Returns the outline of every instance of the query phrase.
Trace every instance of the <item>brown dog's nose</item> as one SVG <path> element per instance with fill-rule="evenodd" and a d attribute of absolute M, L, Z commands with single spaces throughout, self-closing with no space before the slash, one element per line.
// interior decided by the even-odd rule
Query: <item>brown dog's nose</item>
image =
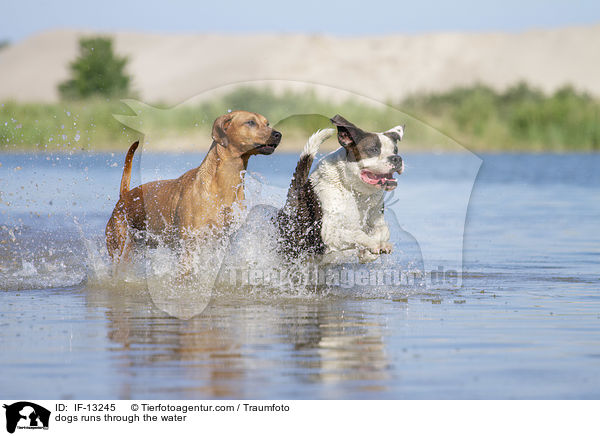
<path fill-rule="evenodd" d="M 281 139 L 282 135 L 279 131 L 273 130 L 271 134 L 271 138 L 273 139 L 275 143 L 279 143 Z"/>

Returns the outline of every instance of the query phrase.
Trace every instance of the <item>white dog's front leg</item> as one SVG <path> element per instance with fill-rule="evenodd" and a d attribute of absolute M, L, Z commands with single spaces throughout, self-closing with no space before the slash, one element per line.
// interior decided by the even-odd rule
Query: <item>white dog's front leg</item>
<path fill-rule="evenodd" d="M 350 228 L 332 223 L 328 224 L 324 222 L 322 228 L 322 238 L 325 245 L 329 251 L 343 251 L 352 249 L 367 250 L 374 254 L 379 254 L 380 250 L 380 240 L 374 238 L 358 228 Z"/>
<path fill-rule="evenodd" d="M 380 207 L 374 210 L 374 213 L 371 217 L 372 229 L 369 233 L 372 237 L 380 242 L 380 251 L 383 255 L 383 253 L 388 254 L 392 252 L 393 246 L 389 243 L 390 235 L 390 231 Z"/>
<path fill-rule="evenodd" d="M 376 255 L 372 250 L 360 249 L 358 254 L 358 258 L 361 263 L 373 262 L 379 258 L 380 254 L 389 254 L 393 251 L 393 247 L 391 243 L 389 243 L 390 233 L 389 229 L 384 220 L 382 224 L 374 228 L 370 233 L 370 237 L 375 241 L 377 241 L 379 249 L 378 249 Z"/>

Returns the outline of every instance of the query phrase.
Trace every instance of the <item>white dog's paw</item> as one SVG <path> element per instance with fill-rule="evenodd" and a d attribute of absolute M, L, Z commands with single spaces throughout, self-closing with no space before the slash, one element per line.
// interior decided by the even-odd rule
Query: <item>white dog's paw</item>
<path fill-rule="evenodd" d="M 372 262 L 378 259 L 379 258 L 379 254 L 374 254 L 368 250 L 364 249 L 363 250 L 359 250 L 358 255 L 358 259 L 360 263 L 367 263 Z"/>
<path fill-rule="evenodd" d="M 390 254 L 393 250 L 393 245 L 390 243 L 386 241 L 378 241 L 371 246 L 366 249 L 371 253 L 376 255 L 383 254 Z"/>
<path fill-rule="evenodd" d="M 393 246 L 391 243 L 387 242 L 381 242 L 379 246 L 379 254 L 391 254 L 393 250 Z"/>
<path fill-rule="evenodd" d="M 374 242 L 369 246 L 364 249 L 360 250 L 363 251 L 370 252 L 370 253 L 375 255 L 379 255 L 380 251 L 380 243 L 378 242 Z"/>

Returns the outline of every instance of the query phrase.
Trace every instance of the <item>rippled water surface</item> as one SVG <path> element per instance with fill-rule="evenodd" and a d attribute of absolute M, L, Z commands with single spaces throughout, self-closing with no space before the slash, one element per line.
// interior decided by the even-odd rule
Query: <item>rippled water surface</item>
<path fill-rule="evenodd" d="M 374 266 L 355 266 L 355 272 L 375 268 L 442 270 L 446 280 L 428 279 L 426 286 L 340 286 L 333 291 L 303 287 L 271 290 L 265 283 L 248 283 L 213 290 L 205 308 L 172 289 L 162 289 L 149 278 L 148 262 L 119 280 L 111 278 L 102 241 L 104 227 L 116 200 L 123 156 L 119 154 L 73 155 L 0 154 L 0 397 L 11 398 L 432 398 L 600 398 L 600 155 L 482 155 L 481 162 L 468 154 L 405 154 L 406 169 L 386 211 L 395 242 L 395 254 Z M 249 202 L 279 206 L 297 156 L 278 153 L 250 161 L 248 180 Z M 201 154 L 163 155 L 146 153 L 136 165 L 133 183 L 175 176 L 201 162 Z M 250 252 L 252 263 L 271 262 L 262 235 Z M 177 309 L 163 305 L 157 295 L 163 291 L 176 300 Z M 251 233 L 262 231 L 268 235 L 268 226 L 260 224 Z M 153 252 L 145 262 L 165 260 Z"/>

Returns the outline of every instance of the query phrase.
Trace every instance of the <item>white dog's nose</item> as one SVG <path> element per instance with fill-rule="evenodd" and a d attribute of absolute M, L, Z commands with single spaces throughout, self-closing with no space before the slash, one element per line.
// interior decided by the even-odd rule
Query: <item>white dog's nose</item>
<path fill-rule="evenodd" d="M 388 158 L 391 163 L 395 168 L 399 168 L 403 166 L 403 161 L 400 155 L 393 155 Z"/>

